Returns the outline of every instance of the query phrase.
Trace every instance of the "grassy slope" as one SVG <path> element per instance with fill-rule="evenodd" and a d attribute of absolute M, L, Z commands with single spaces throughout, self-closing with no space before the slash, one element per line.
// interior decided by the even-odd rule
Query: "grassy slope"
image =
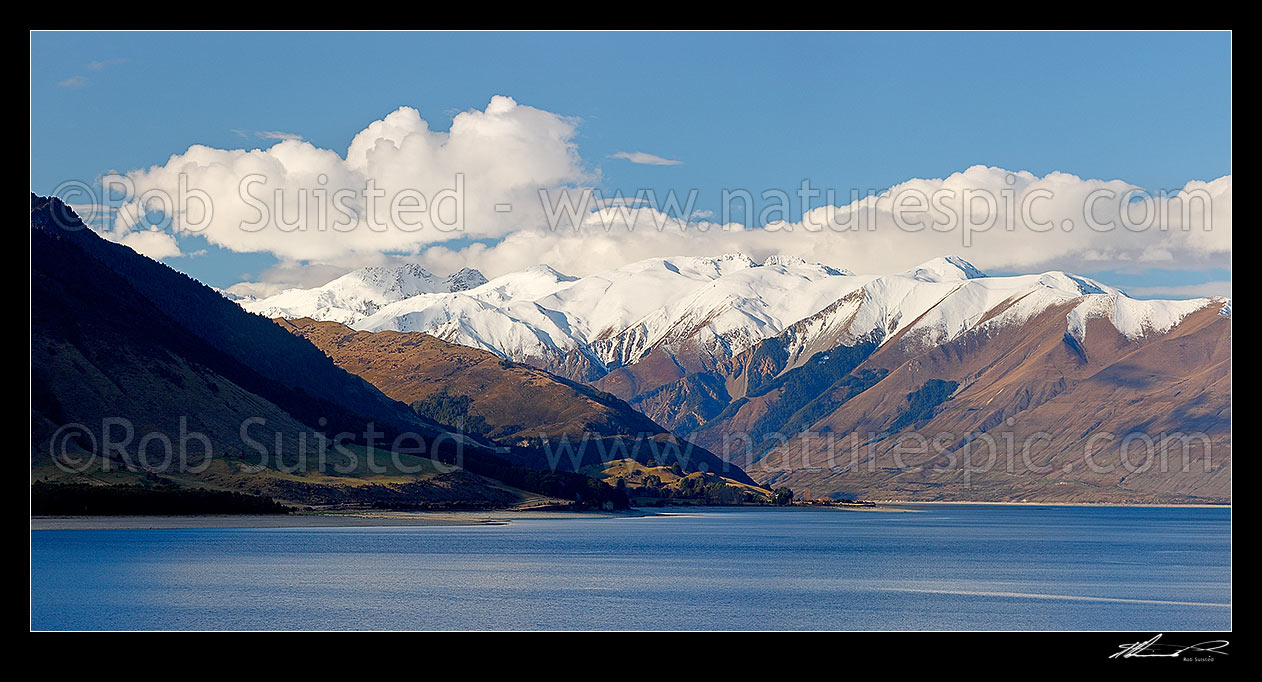
<path fill-rule="evenodd" d="M 542 436 L 554 443 L 567 438 L 577 448 L 585 435 L 591 439 L 581 461 L 589 465 L 595 459 L 620 459 L 634 453 L 638 459 L 667 459 L 666 452 L 687 444 L 614 396 L 525 365 L 504 361 L 488 352 L 444 342 L 426 334 L 411 332 L 362 332 L 334 322 L 318 322 L 305 318 L 297 320 L 277 320 L 278 324 L 321 348 L 341 367 L 364 378 L 394 399 L 411 404 L 442 396 L 468 398 L 467 421 L 485 425 L 485 435 L 502 443 L 537 446 Z M 746 485 L 754 483 L 739 468 L 725 469 L 723 461 L 698 446 L 686 450 L 683 465 L 686 470 L 722 471 L 731 478 Z M 568 451 L 558 459 L 563 466 L 570 462 Z"/>
<path fill-rule="evenodd" d="M 764 501 L 770 493 L 768 489 L 715 474 L 699 472 L 687 473 L 677 473 L 669 466 L 650 466 L 628 459 L 624 459 L 605 464 L 586 467 L 581 472 L 614 485 L 619 480 L 625 481 L 631 498 L 649 498 L 657 496 L 645 486 L 645 480 L 654 475 L 660 480 L 662 489 L 679 493 L 685 481 L 691 479 L 694 483 L 699 479 L 705 483 L 720 482 L 748 495 L 755 501 Z"/>

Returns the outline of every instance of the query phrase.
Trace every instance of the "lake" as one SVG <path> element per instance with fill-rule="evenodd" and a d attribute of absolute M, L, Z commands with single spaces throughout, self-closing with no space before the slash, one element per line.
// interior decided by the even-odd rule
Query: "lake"
<path fill-rule="evenodd" d="M 31 626 L 35 629 L 576 629 L 1115 630 L 1213 630 L 1231 627 L 1231 509 L 1043 506 L 908 505 L 909 514 L 819 508 L 715 508 L 667 510 L 672 516 L 520 519 L 505 525 L 398 527 L 113 530 L 40 530 L 31 532 Z"/>

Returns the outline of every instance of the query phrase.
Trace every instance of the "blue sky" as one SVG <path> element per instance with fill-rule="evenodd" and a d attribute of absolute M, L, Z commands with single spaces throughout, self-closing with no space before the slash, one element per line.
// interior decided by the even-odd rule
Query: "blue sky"
<path fill-rule="evenodd" d="M 1057 170 L 1095 179 L 1120 179 L 1152 189 L 1181 187 L 1190 180 L 1211 180 L 1231 173 L 1231 35 L 1224 33 L 440 33 L 174 33 L 36 33 L 31 36 L 31 190 L 45 194 L 69 178 L 90 181 L 109 170 L 125 171 L 162 163 L 196 143 L 221 148 L 264 145 L 235 131 L 284 131 L 343 154 L 353 135 L 402 105 L 415 107 L 434 129 L 446 129 L 455 113 L 484 108 L 494 94 L 581 121 L 575 141 L 585 162 L 599 171 L 602 189 L 700 190 L 701 208 L 724 187 L 796 187 L 807 177 L 818 186 L 879 190 L 911 178 L 940 178 L 978 163 L 1043 175 Z M 170 259 L 172 265 L 216 286 L 227 286 L 276 262 L 270 254 L 242 254 L 205 246 L 205 255 Z M 1088 274 L 1136 288 L 1230 279 L 1229 264 L 1192 270 L 1104 267 Z M 673 166 L 642 165 L 608 157 L 622 151 L 640 151 L 683 162 Z"/>

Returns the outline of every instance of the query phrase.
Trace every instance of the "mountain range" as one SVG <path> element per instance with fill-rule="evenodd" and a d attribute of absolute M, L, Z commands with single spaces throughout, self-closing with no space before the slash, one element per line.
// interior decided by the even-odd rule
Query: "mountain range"
<path fill-rule="evenodd" d="M 1231 303 L 1229 299 L 1139 300 L 1096 280 L 1059 271 L 992 277 L 958 256 L 941 257 L 900 273 L 869 275 L 780 255 L 759 261 L 742 254 L 648 259 L 585 277 L 569 276 L 543 264 L 491 279 L 470 268 L 440 277 L 415 264 L 363 268 L 314 289 L 291 289 L 263 299 L 232 296 L 96 235 L 61 202 L 32 195 L 32 480 L 243 491 L 294 503 L 425 507 L 542 504 L 623 504 L 631 496 L 732 502 L 772 500 L 772 488 L 791 488 L 801 498 L 1143 503 L 1222 503 L 1231 500 Z M 216 454 L 194 472 L 150 466 L 145 457 L 194 432 L 193 451 Z M 420 452 L 388 448 L 392 466 L 370 467 L 366 456 L 377 443 L 405 434 L 419 440 Z M 327 453 L 335 470 L 304 468 L 293 458 L 336 436 L 342 446 Z M 263 443 L 245 438 L 247 422 L 263 424 Z M 87 458 L 107 466 L 90 471 L 65 466 Z"/>
<path fill-rule="evenodd" d="M 762 484 L 786 485 L 807 495 L 874 499 L 1135 502 L 1222 502 L 1230 499 L 1230 303 L 1229 299 L 1139 300 L 1096 280 L 1059 271 L 990 277 L 960 257 L 940 257 L 903 272 L 872 276 L 781 255 L 758 261 L 740 253 L 714 257 L 652 258 L 580 279 L 541 265 L 488 280 L 470 269 L 442 279 L 414 265 L 358 270 L 314 289 L 293 289 L 265 299 L 239 301 L 243 308 L 269 317 L 337 322 L 360 332 L 420 333 L 585 384 L 622 400 L 655 423 L 743 468 Z M 1149 442 L 1178 435 L 1180 466 L 1131 466 Z M 971 462 L 991 443 L 1002 443 L 1002 464 L 980 467 Z M 933 443 L 922 452 L 904 452 L 908 436 Z"/>

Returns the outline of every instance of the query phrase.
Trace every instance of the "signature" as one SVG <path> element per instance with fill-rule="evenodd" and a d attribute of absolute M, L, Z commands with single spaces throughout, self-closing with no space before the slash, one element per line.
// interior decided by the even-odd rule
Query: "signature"
<path fill-rule="evenodd" d="M 1110 659 L 1123 658 L 1177 658 L 1188 652 L 1196 653 L 1227 654 L 1223 649 L 1230 643 L 1226 640 L 1212 640 L 1190 645 L 1175 645 L 1158 643 L 1163 635 L 1159 634 L 1146 641 L 1119 645 L 1120 650 L 1109 656 Z"/>

